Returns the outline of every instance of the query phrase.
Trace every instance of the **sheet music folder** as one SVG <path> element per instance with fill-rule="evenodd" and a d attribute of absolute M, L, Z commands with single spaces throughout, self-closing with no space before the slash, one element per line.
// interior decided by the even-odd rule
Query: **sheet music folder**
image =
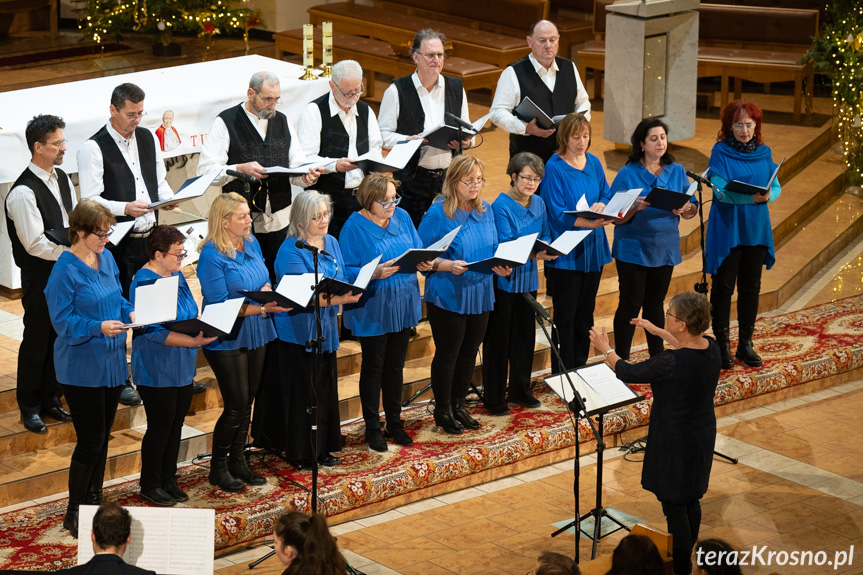
<path fill-rule="evenodd" d="M 649 203 L 651 207 L 668 211 L 678 210 L 687 204 L 691 200 L 691 196 L 685 193 L 658 187 L 654 187 L 644 199 Z"/>
<path fill-rule="evenodd" d="M 461 226 L 459 225 L 438 241 L 423 249 L 413 248 L 408 250 L 393 261 L 392 266 L 396 266 L 400 267 L 399 273 L 417 273 L 416 266 L 422 263 L 432 261 L 447 251 L 450 245 L 460 230 Z"/>
<path fill-rule="evenodd" d="M 500 243 L 493 257 L 467 264 L 467 268 L 471 271 L 482 273 L 493 273 L 493 267 L 502 266 L 517 267 L 526 263 L 537 239 L 538 233 L 534 233 L 506 242 Z"/>
<path fill-rule="evenodd" d="M 167 204 L 171 204 L 200 197 L 205 193 L 220 172 L 213 172 L 213 173 L 187 179 L 171 198 L 154 202 L 149 204 L 148 209 L 154 209 Z"/>
<path fill-rule="evenodd" d="M 210 304 L 205 307 L 200 318 L 196 318 L 164 323 L 163 327 L 175 332 L 181 333 L 195 337 L 201 332 L 207 337 L 221 337 L 229 335 L 232 330 L 244 302 L 244 298 L 235 298 L 218 303 Z"/>
<path fill-rule="evenodd" d="M 514 110 L 518 118 L 529 123 L 531 119 L 535 119 L 538 126 L 544 129 L 550 129 L 555 128 L 558 123 L 567 115 L 564 114 L 550 117 L 535 103 L 529 97 L 525 96 L 522 101 Z"/>
<path fill-rule="evenodd" d="M 759 186 L 742 182 L 735 180 L 726 183 L 725 190 L 732 192 L 750 195 L 764 194 L 768 193 L 777 177 L 780 169 L 787 158 L 783 158 L 783 159 L 774 170 L 773 173 L 765 186 Z"/>
<path fill-rule="evenodd" d="M 576 389 L 584 400 L 588 416 L 605 413 L 611 410 L 631 404 L 644 399 L 629 388 L 625 383 L 617 378 L 613 370 L 604 363 L 600 362 L 577 369 L 568 372 Z M 546 377 L 545 382 L 567 404 L 574 399 L 571 387 L 563 373 Z"/>

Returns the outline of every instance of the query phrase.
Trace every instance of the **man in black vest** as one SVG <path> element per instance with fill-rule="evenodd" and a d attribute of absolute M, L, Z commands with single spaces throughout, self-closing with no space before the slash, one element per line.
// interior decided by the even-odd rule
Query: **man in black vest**
<path fill-rule="evenodd" d="M 22 421 L 27 430 L 37 433 L 48 433 L 41 415 L 46 415 L 60 421 L 72 421 L 69 413 L 62 408 L 58 398 L 59 386 L 54 369 L 53 346 L 56 334 L 51 324 L 44 291 L 55 262 L 67 248 L 48 238 L 45 230 L 62 230 L 69 227 L 68 215 L 77 202 L 74 186 L 68 176 L 57 167 L 62 164 L 66 147 L 63 130 L 65 124 L 60 117 L 49 115 L 38 115 L 27 124 L 25 135 L 28 147 L 31 152 L 31 162 L 14 184 L 6 199 L 5 206 L 6 221 L 12 247 L 14 261 L 21 271 L 22 298 L 24 330 L 18 356 L 17 387 L 16 393 Z"/>
<path fill-rule="evenodd" d="M 118 245 L 108 244 L 119 269 L 119 277 L 124 297 L 129 298 L 129 289 L 133 276 L 147 261 L 146 241 L 157 222 L 152 209 L 148 207 L 150 203 L 171 198 L 174 192 L 165 180 L 166 170 L 155 134 L 149 130 L 139 127 L 144 111 L 144 91 L 135 84 L 125 83 L 114 88 L 109 108 L 110 116 L 109 122 L 81 146 L 77 155 L 81 198 L 94 200 L 106 206 L 119 222 L 134 221 L 133 229 Z M 128 381 L 120 397 L 120 404 L 137 406 L 142 400 Z M 172 209 L 175 205 L 166 205 L 161 209 Z"/>
<path fill-rule="evenodd" d="M 394 80 L 383 96 L 378 119 L 385 146 L 392 147 L 399 141 L 419 138 L 422 132 L 445 123 L 452 125 L 451 121 L 446 121 L 445 113 L 449 112 L 469 122 L 468 102 L 460 79 L 441 76 L 446 55 L 444 51 L 445 35 L 430 29 L 423 29 L 416 33 L 409 54 L 418 67 L 414 74 Z M 404 169 L 394 175 L 401 183 L 401 191 L 403 199 L 400 206 L 409 213 L 415 226 L 419 226 L 420 220 L 436 196 L 441 193 L 445 173 L 451 161 L 453 153 L 459 149 L 459 142 L 455 140 L 449 142 L 449 150 L 443 150 L 424 145 Z M 462 148 L 467 150 L 472 144 L 472 139 L 462 141 Z"/>
<path fill-rule="evenodd" d="M 373 150 L 380 151 L 383 143 L 375 114 L 366 103 L 359 100 L 364 92 L 362 67 L 354 60 L 343 60 L 333 66 L 329 93 L 314 100 L 306 107 L 299 120 L 298 135 L 308 161 L 331 160 L 313 188 L 330 196 L 333 210 L 328 230 L 329 234 L 337 238 L 343 225 L 352 213 L 361 210 L 355 194 L 358 187 L 364 176 L 364 172 L 349 160 Z"/>
<path fill-rule="evenodd" d="M 272 280 L 275 281 L 274 263 L 278 250 L 286 236 L 290 215 L 290 206 L 292 197 L 291 184 L 304 188 L 316 182 L 323 169 L 311 170 L 299 177 L 289 177 L 277 174 L 267 175 L 265 167 L 290 167 L 305 163 L 306 159 L 294 130 L 284 114 L 276 110 L 281 100 L 280 80 L 274 73 L 264 71 L 253 74 L 249 82 L 246 101 L 221 112 L 214 122 L 206 138 L 199 160 L 197 171 L 198 175 L 220 172 L 213 185 L 222 187 L 223 192 L 237 192 L 245 197 L 250 205 L 254 234 L 259 243 Z M 226 169 L 249 175 L 257 181 L 245 182 L 226 174 Z"/>
<path fill-rule="evenodd" d="M 531 26 L 527 41 L 531 51 L 528 56 L 508 66 L 502 73 L 499 79 L 491 109 L 493 123 L 510 134 L 510 158 L 519 152 L 526 151 L 535 153 L 546 163 L 556 148 L 555 129 L 544 129 L 536 125 L 536 120 L 519 117 L 514 111 L 524 97 L 528 97 L 550 117 L 577 112 L 583 113 L 590 119 L 590 102 L 574 63 L 570 60 L 557 56 L 559 45 L 559 34 L 555 24 L 546 20 L 542 20 Z"/>

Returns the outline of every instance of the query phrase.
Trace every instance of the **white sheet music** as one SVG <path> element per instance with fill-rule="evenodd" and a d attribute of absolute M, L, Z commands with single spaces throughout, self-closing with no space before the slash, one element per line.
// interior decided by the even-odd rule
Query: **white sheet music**
<path fill-rule="evenodd" d="M 529 257 L 536 240 L 538 233 L 534 233 L 506 242 L 500 243 L 495 253 L 494 257 L 522 263 L 526 263 Z"/>
<path fill-rule="evenodd" d="M 127 327 L 135 327 L 176 320 L 178 296 L 179 275 L 174 275 L 167 277 L 160 278 L 151 284 L 137 286 L 135 290 L 135 324 L 127 324 Z"/>
<path fill-rule="evenodd" d="M 366 264 L 361 268 L 353 285 L 363 289 L 367 287 L 382 257 L 382 254 Z"/>
<path fill-rule="evenodd" d="M 483 129 L 485 125 L 491 117 L 492 113 L 491 112 L 481 117 L 472 123 L 474 130 L 478 133 Z"/>
<path fill-rule="evenodd" d="M 461 227 L 461 224 L 454 229 L 445 235 L 444 237 L 430 245 L 429 245 L 427 249 L 446 250 L 452 242 L 458 233 Z"/>
<path fill-rule="evenodd" d="M 568 372 L 574 386 L 583 399 L 588 412 L 592 413 L 597 412 L 608 406 L 637 397 L 635 393 L 631 391 L 625 383 L 616 378 L 613 371 L 606 364 L 596 364 L 596 365 Z M 572 389 L 564 374 L 560 374 L 545 379 L 546 384 L 566 403 L 574 399 Z M 602 395 L 580 375 L 586 370 L 589 372 L 587 377 L 599 388 L 603 390 Z M 604 378 L 608 378 L 604 386 L 597 383 Z"/>
<path fill-rule="evenodd" d="M 226 333 L 230 333 L 245 300 L 246 299 L 241 297 L 227 300 L 223 302 L 210 304 L 205 307 L 200 318 L 200 320 Z"/>
<path fill-rule="evenodd" d="M 159 575 L 211 575 L 213 570 L 215 509 L 126 507 L 132 517 L 131 540 L 124 555 L 124 562 L 145 569 L 156 571 Z M 93 516 L 97 510 L 96 506 L 80 505 L 79 528 L 78 564 L 87 563 L 94 555 L 90 537 Z"/>
<path fill-rule="evenodd" d="M 697 181 L 693 181 L 687 190 L 686 194 L 690 196 L 694 194 L 697 189 L 698 183 Z M 706 178 L 707 173 L 711 170 L 709 166 L 704 172 L 699 175 L 703 178 Z"/>
<path fill-rule="evenodd" d="M 132 229 L 135 223 L 135 219 L 130 221 L 118 222 L 113 227 L 113 231 L 109 237 L 109 242 L 115 246 L 119 245 L 119 243 Z"/>
<path fill-rule="evenodd" d="M 275 291 L 292 301 L 298 304 L 305 308 L 311 300 L 313 295 L 313 287 L 315 283 L 315 275 L 312 271 L 308 273 L 283 276 L 278 285 Z"/>
<path fill-rule="evenodd" d="M 392 147 L 386 157 L 383 157 L 379 150 L 372 150 L 359 156 L 354 162 L 364 160 L 368 160 L 398 169 L 402 169 L 414 155 L 422 143 L 422 138 L 419 139 L 399 141 Z"/>
<path fill-rule="evenodd" d="M 279 166 L 268 167 L 264 168 L 264 172 L 268 174 L 302 175 L 307 173 L 311 169 L 316 169 L 333 162 L 330 160 L 324 160 L 326 161 L 308 162 L 292 168 Z"/>
<path fill-rule="evenodd" d="M 570 253 L 576 246 L 593 232 L 590 230 L 568 230 L 551 243 L 550 246 L 566 255 Z"/>
<path fill-rule="evenodd" d="M 607 404 L 613 404 L 630 399 L 636 395 L 620 380 L 616 376 L 615 372 L 605 363 L 600 363 L 594 365 L 579 369 L 577 373 L 580 378 Z"/>

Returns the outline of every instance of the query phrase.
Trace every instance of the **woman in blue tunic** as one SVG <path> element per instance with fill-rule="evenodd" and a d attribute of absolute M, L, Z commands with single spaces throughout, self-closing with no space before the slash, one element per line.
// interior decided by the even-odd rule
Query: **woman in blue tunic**
<path fill-rule="evenodd" d="M 770 269 L 775 261 L 772 226 L 767 204 L 776 200 L 782 191 L 777 177 L 771 189 L 764 194 L 748 195 L 724 190 L 727 182 L 734 180 L 761 186 L 766 185 L 775 169 L 771 149 L 763 143 L 761 134 L 762 112 L 755 103 L 745 100 L 734 100 L 721 113 L 721 127 L 709 161 L 710 173 L 709 178 L 720 191 L 712 203 L 706 236 L 707 273 L 712 274 L 712 327 L 722 354 L 722 369 L 734 368 L 730 349 L 729 332 L 731 300 L 736 282 L 738 295 L 737 305 L 739 332 L 738 344 L 735 357 L 750 367 L 760 367 L 763 361 L 754 349 L 752 342 L 760 292 L 762 268 Z"/>
<path fill-rule="evenodd" d="M 433 415 L 436 424 L 449 434 L 461 434 L 465 428 L 479 430 L 480 424 L 466 411 L 465 400 L 474 371 L 477 352 L 486 331 L 489 314 L 494 305 L 493 275 L 468 270 L 466 260 L 477 261 L 494 256 L 498 243 L 493 211 L 480 195 L 484 182 L 484 163 L 473 156 L 462 155 L 455 158 L 446 173 L 442 192 L 422 219 L 418 232 L 425 246 L 432 244 L 457 227 L 462 227 L 446 252 L 434 261 L 425 283 L 424 299 L 435 345 L 435 352 L 431 367 L 431 382 L 435 403 Z M 511 268 L 497 266 L 493 270 L 498 276 L 509 276 Z"/>
<path fill-rule="evenodd" d="M 483 344 L 483 388 L 486 407 L 492 415 L 505 415 L 511 412 L 506 404 L 507 400 L 529 408 L 539 407 L 540 403 L 531 393 L 530 385 L 535 343 L 535 321 L 533 309 L 522 295 L 527 294 L 535 298 L 539 287 L 537 259 L 551 261 L 557 256 L 549 256 L 543 251 L 535 254 L 525 265 L 514 268 L 510 277 L 495 277 L 495 306 L 490 316 Z M 511 177 L 511 185 L 508 191 L 499 195 L 492 205 L 499 242 L 510 241 L 529 234 L 538 233 L 541 240 L 550 241 L 551 235 L 544 202 L 535 194 L 544 174 L 544 165 L 539 157 L 529 152 L 521 152 L 510 158 L 506 173 Z M 509 392 L 507 397 L 507 374 L 509 374 Z"/>
<path fill-rule="evenodd" d="M 56 373 L 69 406 L 77 438 L 69 469 L 69 500 L 63 526 L 77 538 L 79 504 L 100 505 L 102 498 L 102 485 L 107 457 L 108 443 L 121 392 L 127 378 L 126 355 L 126 323 L 134 321 L 133 307 L 122 295 L 118 268 L 111 254 L 105 248 L 115 219 L 107 208 L 91 200 L 82 200 L 69 215 L 71 249 L 62 254 L 51 272 L 45 291 L 51 321 L 57 335 L 54 345 L 54 358 Z"/>
<path fill-rule="evenodd" d="M 171 331 L 159 324 L 153 324 L 133 334 L 131 367 L 133 379 L 144 403 L 147 425 L 141 448 L 140 496 L 144 501 L 161 506 L 169 506 L 188 500 L 188 496 L 179 486 L 176 478 L 178 457 L 183 423 L 192 401 L 192 383 L 196 370 L 197 347 L 210 343 L 217 338 L 205 338 L 201 332 L 195 337 Z M 178 276 L 177 321 L 198 317 L 198 308 L 181 270 L 183 261 L 188 253 L 184 249 L 185 235 L 173 226 L 160 225 L 155 227 L 147 240 L 148 261 L 134 276 L 129 290 L 134 305 L 137 285 L 173 276 Z"/>
<path fill-rule="evenodd" d="M 354 282 L 361 267 L 379 255 L 383 257 L 359 303 L 345 306 L 343 313 L 344 324 L 359 340 L 362 350 L 362 360 L 359 388 L 365 426 L 365 437 L 370 449 L 381 452 L 388 450 L 380 429 L 379 405 L 382 399 L 386 421 L 386 435 L 393 438 L 398 445 L 410 445 L 414 442 L 404 429 L 400 419 L 403 372 L 411 328 L 416 326 L 421 318 L 421 303 L 416 271 L 431 270 L 431 262 L 420 263 L 415 269 L 403 271 L 392 265 L 393 260 L 409 249 L 424 247 L 408 213 L 397 207 L 401 197 L 397 195 L 398 182 L 385 173 L 371 173 L 363 179 L 357 191 L 357 199 L 362 209 L 352 214 L 342 228 L 340 237 L 348 280 Z"/>
<path fill-rule="evenodd" d="M 562 213 L 575 210 L 582 196 L 593 210 L 602 210 L 612 195 L 599 159 L 589 152 L 591 133 L 590 123 L 583 114 L 572 113 L 562 120 L 557 131 L 558 150 L 547 163 L 545 177 L 540 188 L 540 196 L 545 201 L 553 239 L 571 229 L 594 230 L 572 252 L 546 264 L 547 275 L 554 288 L 552 296 L 561 356 L 566 370 L 586 365 L 590 347 L 588 332 L 593 325 L 593 314 L 603 266 L 611 261 L 608 243 L 603 227 L 608 224 L 608 220 L 584 218 Z"/>
<path fill-rule="evenodd" d="M 616 350 L 621 358 L 628 360 L 635 327 L 630 322 L 642 312 L 642 317 L 661 329 L 664 325 L 664 302 L 670 283 L 674 267 L 681 262 L 680 241 L 678 228 L 679 218 L 690 219 L 698 213 L 698 204 L 694 197 L 679 210 L 668 211 L 650 207 L 640 199 L 625 222 L 615 226 L 612 250 L 619 281 L 619 303 L 613 322 Z M 641 199 L 656 187 L 685 193 L 689 184 L 684 167 L 676 162 L 668 149 L 667 126 L 658 118 L 646 118 L 639 123 L 631 137 L 632 148 L 627 163 L 618 173 L 610 188 L 613 193 L 630 189 L 641 188 Z M 649 354 L 653 357 L 665 348 L 662 339 L 646 331 Z"/>
<path fill-rule="evenodd" d="M 203 352 L 216 377 L 225 407 L 214 428 L 209 483 L 231 492 L 243 491 L 245 484 L 260 485 L 266 483 L 265 478 L 249 469 L 245 454 L 252 405 L 260 384 L 264 365 L 266 344 L 275 338 L 275 330 L 268 314 L 284 310 L 272 302 L 265 305 L 244 303 L 230 334 L 219 338 L 203 347 Z M 208 233 L 202 242 L 197 274 L 200 281 L 204 307 L 242 296 L 241 290 L 270 290 L 269 276 L 258 241 L 251 235 L 251 218 L 248 204 L 242 196 L 234 192 L 218 195 L 211 204 L 208 220 Z"/>
<path fill-rule="evenodd" d="M 339 305 L 357 302 L 362 294 L 334 296 L 324 293 L 320 297 L 322 334 L 324 338 L 321 349 L 321 364 L 317 368 L 318 380 L 312 383 L 314 352 L 305 344 L 317 338 L 317 332 L 313 302 L 304 308 L 297 308 L 274 316 L 277 333 L 282 394 L 285 405 L 282 412 L 286 420 L 286 434 L 284 441 L 288 460 L 298 468 L 309 467 L 315 454 L 319 464 L 326 466 L 339 465 L 340 459 L 329 452 L 341 450 L 337 363 L 336 353 L 339 347 L 338 326 L 337 318 Z M 321 278 L 330 277 L 345 281 L 345 264 L 338 241 L 327 233 L 331 215 L 330 197 L 313 190 L 306 190 L 293 200 L 290 222 L 286 239 L 278 251 L 275 263 L 276 277 L 314 272 L 313 255 L 308 246 L 319 252 L 318 270 Z M 311 425 L 317 424 L 317 444 L 313 452 L 311 442 Z M 312 422 L 307 409 L 317 404 L 317 422 Z"/>

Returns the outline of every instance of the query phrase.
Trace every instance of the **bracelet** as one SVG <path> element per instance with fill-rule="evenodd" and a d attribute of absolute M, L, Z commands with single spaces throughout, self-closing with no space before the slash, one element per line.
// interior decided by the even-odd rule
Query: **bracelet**
<path fill-rule="evenodd" d="M 260 316 L 264 318 L 268 318 L 268 314 L 266 310 L 265 309 L 265 304 L 261 304 L 260 307 Z"/>
<path fill-rule="evenodd" d="M 615 352 L 616 351 L 612 348 L 611 348 L 604 354 L 606 358 L 613 352 Z"/>

